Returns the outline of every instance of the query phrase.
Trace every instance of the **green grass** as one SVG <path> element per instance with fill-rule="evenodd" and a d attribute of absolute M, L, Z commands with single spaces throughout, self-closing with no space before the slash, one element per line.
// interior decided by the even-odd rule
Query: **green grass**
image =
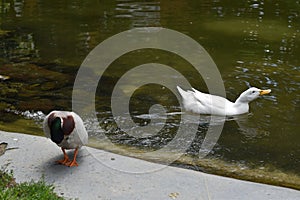
<path fill-rule="evenodd" d="M 12 172 L 8 172 L 5 170 L 0 170 L 0 199 L 3 200 L 57 200 L 63 200 L 63 198 L 58 196 L 54 191 L 54 186 L 46 184 L 42 178 L 39 182 L 35 182 L 31 181 L 31 182 L 16 183 Z"/>

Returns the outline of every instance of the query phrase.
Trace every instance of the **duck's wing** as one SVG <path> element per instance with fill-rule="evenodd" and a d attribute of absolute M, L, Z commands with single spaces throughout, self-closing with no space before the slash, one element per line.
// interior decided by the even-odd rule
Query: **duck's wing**
<path fill-rule="evenodd" d="M 230 106 L 233 103 L 229 101 L 226 98 L 214 95 L 203 93 L 193 88 L 192 87 L 194 97 L 197 101 L 200 106 L 202 115 L 203 114 L 208 114 L 221 115 L 225 115 L 226 113 L 226 107 Z"/>
<path fill-rule="evenodd" d="M 182 89 L 178 86 L 177 87 L 178 91 L 182 98 L 182 103 L 185 110 L 190 112 L 197 113 L 201 113 L 201 105 L 199 105 L 199 103 L 197 99 L 196 99 L 193 91 L 189 90 L 186 91 Z"/>
<path fill-rule="evenodd" d="M 75 142 L 79 144 L 81 143 L 82 145 L 86 145 L 88 142 L 88 134 L 84 125 L 83 121 L 76 113 L 72 112 L 72 115 L 74 119 L 75 123 L 74 133 L 77 134 L 79 141 L 77 141 Z"/>

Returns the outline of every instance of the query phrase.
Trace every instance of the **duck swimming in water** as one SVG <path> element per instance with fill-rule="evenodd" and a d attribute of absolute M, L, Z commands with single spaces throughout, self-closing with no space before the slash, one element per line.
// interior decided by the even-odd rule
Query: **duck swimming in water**
<path fill-rule="evenodd" d="M 262 95 L 268 94 L 272 91 L 270 89 L 266 90 L 259 89 L 255 87 L 251 87 L 242 93 L 240 95 L 235 102 L 232 102 L 223 97 L 218 96 L 209 94 L 203 93 L 193 88 L 191 90 L 185 91 L 177 85 L 177 89 L 181 96 L 184 109 L 187 111 L 192 112 L 198 114 L 206 114 L 226 116 L 238 115 L 243 114 L 249 112 L 249 103 L 257 98 Z"/>

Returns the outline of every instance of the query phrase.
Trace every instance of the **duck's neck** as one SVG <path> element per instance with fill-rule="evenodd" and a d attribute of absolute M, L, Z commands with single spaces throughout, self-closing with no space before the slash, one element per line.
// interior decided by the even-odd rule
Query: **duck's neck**
<path fill-rule="evenodd" d="M 250 102 L 241 95 L 236 99 L 235 104 L 247 104 Z"/>
<path fill-rule="evenodd" d="M 249 101 L 245 101 L 245 99 L 240 97 L 234 102 L 234 106 L 236 110 L 237 109 L 239 112 L 240 113 L 244 113 L 249 112 Z"/>
<path fill-rule="evenodd" d="M 238 114 L 245 113 L 249 112 L 249 102 L 247 101 L 243 101 L 243 100 L 239 98 L 234 102 L 233 106 L 237 111 L 238 109 Z"/>

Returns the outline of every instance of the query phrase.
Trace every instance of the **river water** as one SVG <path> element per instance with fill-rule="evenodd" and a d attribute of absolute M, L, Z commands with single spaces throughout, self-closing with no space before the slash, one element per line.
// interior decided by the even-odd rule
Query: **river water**
<path fill-rule="evenodd" d="M 205 158 L 198 158 L 199 151 L 210 126 L 217 126 L 225 121 L 204 116 L 190 114 L 184 123 L 188 126 L 198 125 L 195 137 L 184 140 L 179 145 L 188 142 L 190 144 L 183 156 L 174 161 L 172 165 L 228 176 L 300 189 L 300 136 L 299 132 L 300 110 L 300 63 L 299 58 L 300 2 L 287 0 L 269 1 L 258 0 L 240 1 L 206 0 L 142 1 L 120 0 L 83 1 L 77 0 L 70 2 L 54 0 L 50 1 L 20 0 L 10 1 L 0 0 L 0 84 L 1 88 L 0 117 L 0 129 L 38 135 L 42 135 L 41 122 L 43 115 L 54 109 L 72 110 L 72 90 L 78 69 L 89 53 L 100 43 L 121 32 L 140 27 L 161 27 L 174 30 L 186 35 L 202 45 L 212 58 L 221 74 L 228 99 L 234 101 L 242 91 L 251 86 L 272 90 L 271 94 L 260 98 L 250 104 L 250 114 L 226 118 L 220 137 L 212 150 Z M 180 101 L 170 89 L 158 84 L 149 84 L 141 86 L 131 95 L 129 107 L 130 116 L 113 116 L 111 106 L 111 97 L 114 87 L 125 72 L 139 65 L 147 63 L 161 63 L 180 71 L 194 88 L 208 93 L 208 87 L 203 78 L 197 74 L 186 60 L 169 52 L 156 49 L 140 49 L 126 54 L 116 59 L 103 74 L 97 88 L 95 112 L 99 122 L 95 122 L 88 116 L 82 116 L 89 132 L 91 146 L 129 155 L 135 152 L 156 151 L 174 140 L 182 119 Z M 152 125 L 157 128 L 157 134 L 151 135 L 142 130 L 140 138 L 132 137 L 117 127 L 116 120 L 126 125 L 129 117 L 136 123 L 132 129 L 142 126 L 146 127 L 153 119 Z M 154 103 L 163 105 L 166 113 L 148 112 Z M 133 87 L 134 81 L 121 87 L 124 94 Z M 180 82 L 177 76 L 165 77 L 173 82 L 175 87 Z M 164 163 L 163 158 L 144 158 Z"/>

